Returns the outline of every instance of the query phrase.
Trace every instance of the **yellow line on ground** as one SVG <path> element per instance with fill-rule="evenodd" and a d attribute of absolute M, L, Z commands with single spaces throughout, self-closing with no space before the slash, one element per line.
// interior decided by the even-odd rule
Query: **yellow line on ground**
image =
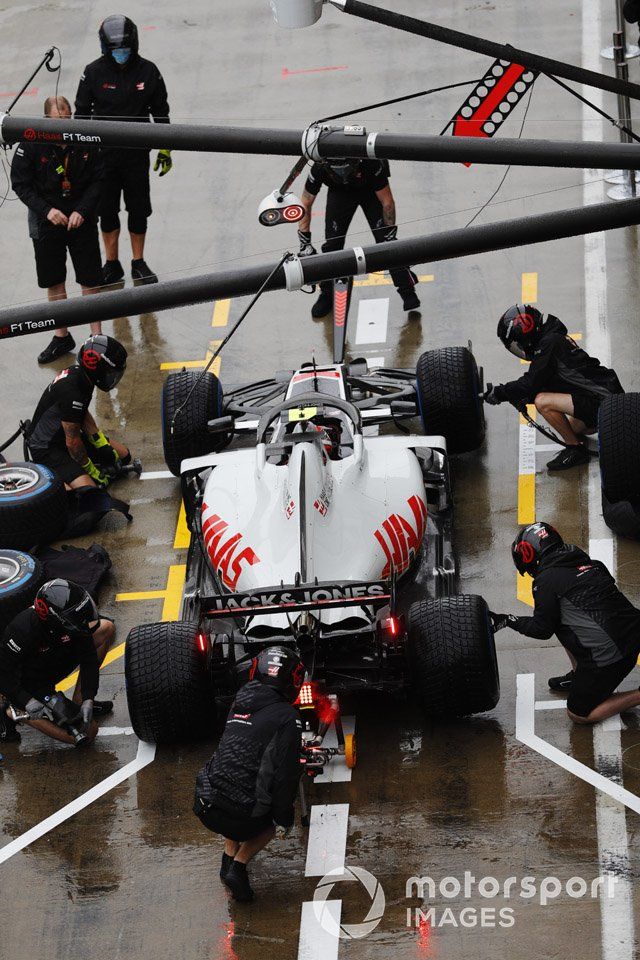
<path fill-rule="evenodd" d="M 176 529 L 173 547 L 175 549 L 188 549 L 190 543 L 191 535 L 186 522 L 186 516 L 184 504 L 185 503 L 181 502 Z"/>
<path fill-rule="evenodd" d="M 230 305 L 231 301 L 228 299 L 215 301 L 212 319 L 211 327 L 223 327 L 227 325 L 229 316 Z"/>
<path fill-rule="evenodd" d="M 529 273 L 523 273 L 521 279 L 521 298 L 524 303 L 531 304 L 536 304 L 538 297 L 538 276 L 537 272 L 533 272 Z"/>
<path fill-rule="evenodd" d="M 173 621 L 179 619 L 180 608 L 185 580 L 186 574 L 186 564 L 170 565 L 168 576 L 166 594 L 163 606 L 161 618 L 163 622 Z"/>
<path fill-rule="evenodd" d="M 161 590 L 149 591 L 142 591 L 117 594 L 115 598 L 116 602 L 138 601 L 142 600 L 163 599 L 166 594 L 166 589 Z"/>
<path fill-rule="evenodd" d="M 393 281 L 382 273 L 380 272 L 374 272 L 369 275 L 367 279 L 359 280 L 354 280 L 354 287 L 365 287 L 383 285 L 392 285 Z M 418 277 L 419 282 L 434 282 L 434 275 L 422 275 Z"/>
<path fill-rule="evenodd" d="M 518 480 L 518 525 L 526 525 L 535 522 L 535 474 L 520 474 Z"/>
<path fill-rule="evenodd" d="M 180 370 L 184 368 L 189 369 L 201 369 L 205 367 L 211 357 L 213 350 L 208 350 L 205 358 L 201 360 L 181 361 L 167 362 L 160 364 L 160 370 L 173 371 Z M 210 369 L 216 376 L 219 376 L 221 358 L 217 357 Z M 214 349 L 219 345 L 219 342 L 213 342 L 212 345 Z"/>

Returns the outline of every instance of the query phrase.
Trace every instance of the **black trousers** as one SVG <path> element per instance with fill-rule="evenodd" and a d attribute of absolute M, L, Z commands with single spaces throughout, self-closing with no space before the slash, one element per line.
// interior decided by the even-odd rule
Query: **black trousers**
<path fill-rule="evenodd" d="M 384 242 L 387 227 L 384 223 L 382 205 L 374 191 L 361 189 L 343 190 L 328 188 L 325 217 L 325 241 L 322 246 L 322 252 L 332 252 L 344 249 L 346 236 L 353 218 L 359 207 L 362 209 L 373 234 L 376 243 Z M 390 270 L 391 278 L 398 291 L 413 287 L 416 281 L 409 267 Z M 323 281 L 320 286 L 322 290 L 331 290 L 332 281 Z"/>

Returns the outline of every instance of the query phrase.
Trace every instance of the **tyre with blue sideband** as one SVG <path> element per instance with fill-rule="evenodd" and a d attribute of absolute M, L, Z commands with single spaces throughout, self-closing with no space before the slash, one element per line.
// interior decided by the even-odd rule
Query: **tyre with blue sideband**
<path fill-rule="evenodd" d="M 33 463 L 16 462 L 12 463 L 0 463 L 0 548 L 28 550 L 37 545 L 51 542 L 61 535 L 66 525 L 68 513 L 68 500 L 63 481 L 45 466 Z"/>
<path fill-rule="evenodd" d="M 476 449 L 482 444 L 485 434 L 485 421 L 483 405 L 480 395 L 481 388 L 480 377 L 475 357 L 468 347 L 446 347 L 427 351 L 420 356 L 416 370 L 416 391 L 419 410 L 426 435 L 444 435 L 449 454 L 462 454 Z"/>
<path fill-rule="evenodd" d="M 185 370 L 169 375 L 164 383 L 162 397 L 162 431 L 164 455 L 167 466 L 175 476 L 180 476 L 180 466 L 183 460 L 205 455 L 222 449 L 231 439 L 230 435 L 210 434 L 207 427 L 209 421 L 221 417 L 223 412 L 223 391 L 219 380 L 214 374 L 209 372 L 203 376 L 198 370 Z"/>
<path fill-rule="evenodd" d="M 0 636 L 14 616 L 32 604 L 37 591 L 44 581 L 44 571 L 41 563 L 34 557 L 20 551 L 0 549 Z"/>

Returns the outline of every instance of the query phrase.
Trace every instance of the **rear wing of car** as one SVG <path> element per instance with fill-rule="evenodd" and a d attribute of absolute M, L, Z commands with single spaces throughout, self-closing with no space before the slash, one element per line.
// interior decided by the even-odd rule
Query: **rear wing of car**
<path fill-rule="evenodd" d="M 352 606 L 382 606 L 390 602 L 392 597 L 392 587 L 389 581 L 345 581 L 336 583 L 320 583 L 264 588 L 249 592 L 210 595 L 202 598 L 202 609 L 204 616 L 210 618 L 257 614 L 262 614 L 344 608 Z"/>

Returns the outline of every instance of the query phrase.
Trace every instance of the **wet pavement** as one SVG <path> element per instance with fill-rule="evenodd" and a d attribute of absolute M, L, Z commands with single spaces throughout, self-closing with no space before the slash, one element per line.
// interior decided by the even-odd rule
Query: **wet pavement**
<path fill-rule="evenodd" d="M 503 697 L 491 714 L 459 723 L 426 724 L 408 701 L 353 699 L 343 710 L 356 718 L 359 760 L 351 781 L 314 785 L 311 800 L 318 805 L 349 804 L 345 863 L 373 873 L 387 896 L 384 917 L 366 937 L 340 940 L 339 956 L 356 960 L 580 957 L 625 959 L 635 956 L 639 815 L 624 807 L 516 738 L 516 676 L 534 673 L 537 700 L 548 701 L 545 678 L 567 668 L 556 640 L 541 643 L 504 631 L 497 636 Z M 302 905 L 313 899 L 318 877 L 305 875 L 307 833 L 301 828 L 257 858 L 252 874 L 258 898 L 250 908 L 229 901 L 217 877 L 221 846 L 191 814 L 194 776 L 213 744 L 159 749 L 153 763 L 0 865 L 0 957 L 222 960 L 329 959 L 337 954 L 300 938 Z M 266 0 L 195 0 L 181 8 L 132 0 L 126 11 L 141 26 L 141 53 L 161 65 L 175 120 L 301 127 L 317 117 L 438 84 L 480 77 L 488 61 L 327 10 L 314 29 L 284 34 L 272 23 Z M 533 301 L 562 318 L 592 351 L 607 349 L 625 387 L 638 387 L 638 235 L 634 227 L 597 241 L 596 253 L 582 238 L 419 267 L 422 317 L 406 319 L 392 286 L 363 285 L 354 289 L 350 350 L 395 366 L 413 366 L 423 349 L 471 341 L 487 381 L 511 380 L 520 371 L 494 337 L 497 318 L 515 299 Z M 456 535 L 461 591 L 482 593 L 492 609 L 525 613 L 508 551 L 519 521 L 536 517 L 554 522 L 568 541 L 610 540 L 600 516 L 596 464 L 553 477 L 544 470 L 550 451 L 536 453 L 535 500 L 518 492 L 520 425 L 510 405 L 490 409 L 485 448 L 455 462 Z M 174 169 L 153 182 L 147 260 L 162 278 L 199 274 L 210 268 L 275 259 L 287 245 L 296 248 L 295 229 L 268 232 L 257 225 L 256 204 L 287 174 L 289 160 L 174 153 Z M 179 482 L 163 477 L 122 482 L 117 495 L 130 500 L 135 521 L 126 528 L 116 521 L 86 540 L 103 542 L 114 560 L 100 608 L 117 620 L 119 646 L 134 624 L 176 616 L 187 541 L 178 523 Z M 158 402 L 166 364 L 200 361 L 240 314 L 247 301 L 231 302 L 227 326 L 212 326 L 213 304 L 107 323 L 130 353 L 129 370 L 116 392 L 97 395 L 97 421 L 142 458 L 146 472 L 163 471 Z M 90 753 L 76 753 L 26 732 L 19 746 L 7 745 L 0 768 L 0 850 L 136 758 L 137 740 L 122 733 L 102 736 Z M 457 0 L 447 5 L 404 0 L 396 6 L 408 13 L 599 69 L 598 2 L 577 4 Z M 17 90 L 46 44 L 58 43 L 64 55 L 60 92 L 72 99 L 80 69 L 97 55 L 97 25 L 110 9 L 98 2 L 3 2 L 0 23 L 5 41 L 0 91 Z M 222 357 L 223 384 L 330 357 L 330 328 L 309 318 L 310 299 L 302 293 L 265 295 Z M 395 163 L 391 173 L 402 237 L 464 225 L 497 187 L 504 169 Z M 535 733 L 565 756 L 622 779 L 631 795 L 640 792 L 640 731 L 637 717 L 624 718 L 621 730 L 570 729 L 562 710 L 536 710 Z M 602 172 L 513 169 L 481 222 L 595 202 L 603 196 Z M 31 411 L 52 373 L 34 363 L 47 338 L 33 335 L 2 345 L 0 399 L 6 436 Z M 24 207 L 11 197 L 0 210 L 0 259 L 4 305 L 39 299 Z M 612 137 L 608 124 L 583 117 L 581 104 L 540 79 L 535 87 L 523 135 L 554 138 Z M 465 94 L 455 91 L 363 114 L 367 128 L 438 133 Z M 383 343 L 354 343 L 359 302 L 389 297 L 388 327 Z M 122 656 L 116 656 L 102 672 L 101 695 L 115 699 L 115 713 L 102 727 L 128 727 Z M 616 540 L 613 564 L 623 590 L 640 603 L 640 549 Z M 359 924 L 372 904 L 362 885 L 342 881 L 329 897 L 342 902 L 342 924 Z M 36 115 L 56 79 L 43 73 L 19 110 Z M 591 897 L 591 882 L 610 868 L 617 879 L 615 898 Z M 432 877 L 437 889 L 430 898 L 405 889 L 410 877 Z M 476 878 L 468 896 L 439 886 L 448 877 L 463 883 L 467 872 Z M 614 27 L 613 2 L 602 0 L 602 44 Z M 563 891 L 541 904 L 543 879 L 557 877 Z M 482 878 L 495 878 L 500 894 L 482 897 L 476 886 Z M 565 889 L 570 878 L 583 878 L 590 891 L 577 897 Z M 368 243 L 365 220 L 358 216 L 349 239 Z M 523 115 L 522 104 L 502 134 L 517 137 Z M 535 880 L 536 896 L 517 894 L 526 877 Z M 322 239 L 322 217 L 313 219 L 315 245 Z M 509 876 L 518 879 L 508 899 L 502 886 Z M 502 909 L 513 909 L 512 921 L 500 926 Z M 638 80 L 638 61 L 630 62 L 631 79 Z M 128 265 L 128 239 L 120 257 Z"/>

